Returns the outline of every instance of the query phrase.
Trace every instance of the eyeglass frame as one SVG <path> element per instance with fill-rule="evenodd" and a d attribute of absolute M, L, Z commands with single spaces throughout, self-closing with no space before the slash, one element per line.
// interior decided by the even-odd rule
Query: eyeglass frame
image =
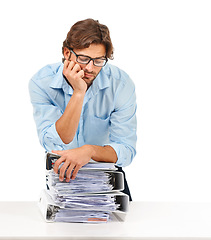
<path fill-rule="evenodd" d="M 92 58 L 86 55 L 82 55 L 78 54 L 75 53 L 72 48 L 68 48 L 70 51 L 71 52 L 76 56 L 76 61 L 81 64 L 85 64 L 86 65 L 90 63 L 90 61 L 93 61 L 93 65 L 97 67 L 103 67 L 107 64 L 108 60 L 108 59 L 109 58 L 105 57 Z M 105 62 L 103 66 L 99 66 L 95 65 L 94 61 L 97 59 L 101 59 L 104 58 Z M 82 63 L 78 61 L 78 57 L 80 57 L 80 56 L 89 58 L 89 61 L 86 63 Z M 70 54 L 69 58 L 69 60 L 71 56 Z"/>

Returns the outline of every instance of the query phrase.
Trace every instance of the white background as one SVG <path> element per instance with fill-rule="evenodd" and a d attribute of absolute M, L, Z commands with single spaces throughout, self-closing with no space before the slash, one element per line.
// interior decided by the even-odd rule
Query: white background
<path fill-rule="evenodd" d="M 138 131 L 137 154 L 132 164 L 125 169 L 134 201 L 211 201 L 211 72 L 211 1 L 182 0 L 170 1 L 133 1 L 114 0 L 98 1 L 47 0 L 37 1 L 8 1 L 0 2 L 0 55 L 1 67 L 0 78 L 1 92 L 0 96 L 1 110 L 1 122 L 0 126 L 1 146 L 0 200 L 37 200 L 41 189 L 45 187 L 45 172 L 44 151 L 39 143 L 32 115 L 32 109 L 28 92 L 28 81 L 39 69 L 47 64 L 61 61 L 62 55 L 61 51 L 62 43 L 71 27 L 76 21 L 91 17 L 98 20 L 109 27 L 115 50 L 113 63 L 126 71 L 134 81 L 136 86 L 138 110 L 137 109 Z"/>

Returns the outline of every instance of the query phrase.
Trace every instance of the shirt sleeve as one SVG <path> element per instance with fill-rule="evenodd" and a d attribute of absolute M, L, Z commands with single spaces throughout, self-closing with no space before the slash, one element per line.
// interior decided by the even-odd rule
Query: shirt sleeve
<path fill-rule="evenodd" d="M 47 93 L 40 88 L 36 82 L 31 79 L 29 83 L 29 90 L 32 106 L 33 104 L 33 114 L 37 129 L 39 140 L 41 144 L 45 149 L 46 151 L 59 150 L 63 150 L 65 145 L 58 134 L 56 130 L 55 124 L 58 119 L 62 116 L 62 111 L 50 98 Z"/>
<path fill-rule="evenodd" d="M 130 79 L 119 88 L 116 94 L 114 111 L 112 113 L 110 119 L 110 130 L 109 128 L 110 136 L 110 143 L 105 145 L 110 145 L 116 152 L 118 159 L 116 165 L 120 167 L 124 167 L 129 165 L 132 161 L 136 153 L 136 143 L 137 139 L 136 132 L 137 125 L 136 116 L 136 108 L 137 110 L 136 100 L 135 87 L 132 81 Z"/>

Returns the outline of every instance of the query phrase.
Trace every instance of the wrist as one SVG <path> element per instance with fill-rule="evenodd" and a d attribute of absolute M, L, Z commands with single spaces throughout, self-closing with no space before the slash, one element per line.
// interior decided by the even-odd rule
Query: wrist
<path fill-rule="evenodd" d="M 94 145 L 90 145 L 86 144 L 88 145 L 83 145 L 82 147 L 86 153 L 90 158 L 91 159 L 94 157 L 95 153 Z"/>
<path fill-rule="evenodd" d="M 74 96 L 80 97 L 84 97 L 86 92 L 86 90 L 74 90 L 73 93 Z"/>

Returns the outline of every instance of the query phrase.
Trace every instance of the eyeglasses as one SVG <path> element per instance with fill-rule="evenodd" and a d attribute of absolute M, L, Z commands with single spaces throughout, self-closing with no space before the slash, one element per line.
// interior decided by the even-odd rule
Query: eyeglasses
<path fill-rule="evenodd" d="M 70 50 L 76 57 L 76 61 L 81 64 L 86 64 L 86 65 L 91 61 L 93 61 L 94 66 L 98 67 L 102 67 L 105 66 L 108 60 L 106 57 L 92 58 L 88 56 L 83 55 L 79 55 L 75 53 L 71 48 Z"/>

